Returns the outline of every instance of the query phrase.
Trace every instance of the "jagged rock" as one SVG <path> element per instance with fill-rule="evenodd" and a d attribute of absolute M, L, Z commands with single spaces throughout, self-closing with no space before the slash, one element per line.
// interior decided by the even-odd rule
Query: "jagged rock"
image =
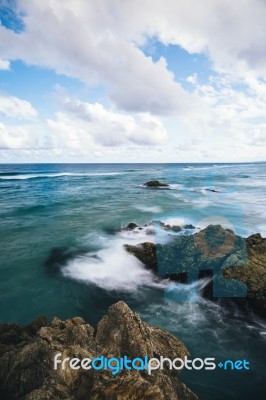
<path fill-rule="evenodd" d="M 139 228 L 139 226 L 137 224 L 133 223 L 129 223 L 125 229 L 126 230 L 133 230 L 137 228 Z"/>
<path fill-rule="evenodd" d="M 248 305 L 263 317 L 266 317 L 266 238 L 262 238 L 260 234 L 254 234 L 247 238 L 246 243 L 247 243 L 248 259 L 244 266 L 231 268 L 226 268 L 224 274 L 225 277 L 231 279 L 236 279 L 246 284 L 248 291 Z"/>
<path fill-rule="evenodd" d="M 253 235 L 246 239 L 242 238 L 229 229 L 224 229 L 219 225 L 213 226 L 211 225 L 201 231 L 192 235 L 174 236 L 171 241 L 165 244 L 155 244 L 146 242 L 136 246 L 125 245 L 126 250 L 137 257 L 147 268 L 151 269 L 157 274 L 184 283 L 184 274 L 189 282 L 205 276 L 215 275 L 214 281 L 205 288 L 203 295 L 209 298 L 232 298 L 247 310 L 252 310 L 266 318 L 266 241 L 259 234 Z M 244 295 L 239 293 L 244 293 L 245 284 L 247 291 Z M 216 291 L 212 292 L 213 286 Z"/>
<path fill-rule="evenodd" d="M 48 325 L 45 318 L 41 318 L 26 327 L 18 325 L 0 325 L 0 399 L 5 400 L 90 400 L 121 400 L 138 400 L 142 399 L 171 400 L 196 400 L 197 396 L 181 382 L 177 376 L 177 371 L 167 369 L 157 370 L 150 375 L 145 371 L 130 371 L 124 370 L 115 375 L 109 370 L 103 370 L 99 371 L 78 369 L 73 371 L 67 363 L 65 369 L 53 369 L 54 356 L 58 353 L 62 353 L 62 357 L 92 358 L 103 355 L 109 358 L 127 355 L 131 359 L 148 355 L 149 357 L 162 356 L 172 358 L 183 358 L 189 354 L 184 344 L 174 336 L 161 329 L 152 327 L 141 320 L 124 302 L 120 301 L 110 307 L 107 315 L 102 318 L 95 330 L 81 318 L 77 317 L 63 321 L 55 317 Z"/>
<path fill-rule="evenodd" d="M 195 229 L 195 228 L 192 224 L 188 224 L 184 226 L 184 229 Z"/>
<path fill-rule="evenodd" d="M 158 271 L 157 259 L 156 250 L 156 246 L 154 243 L 146 242 L 145 242 L 137 246 L 125 244 L 124 246 L 127 251 L 137 257 L 147 268 L 151 269 L 155 272 L 157 273 Z"/>
<path fill-rule="evenodd" d="M 110 307 L 107 317 L 103 317 L 97 327 L 96 342 L 97 348 L 101 348 L 101 352 L 105 355 L 111 355 L 115 357 L 127 355 L 131 358 L 149 356 L 162 355 L 165 357 L 174 358 L 178 357 L 183 358 L 189 353 L 183 343 L 173 336 L 166 332 L 158 328 L 151 327 L 140 319 L 139 315 L 132 312 L 124 302 L 120 302 Z M 110 399 L 116 398 L 128 400 L 135 399 L 195 399 L 197 398 L 190 390 L 183 386 L 176 377 L 176 371 L 162 370 L 155 373 L 149 376 L 144 370 L 142 374 L 138 371 L 122 372 L 119 380 L 108 371 L 98 374 L 94 386 L 94 390 L 97 394 L 95 399 L 103 399 L 107 391 Z"/>
<path fill-rule="evenodd" d="M 165 183 L 163 183 L 157 180 L 151 180 L 153 181 L 149 181 L 145 183 L 144 182 L 144 186 L 151 187 L 169 187 L 169 185 Z"/>

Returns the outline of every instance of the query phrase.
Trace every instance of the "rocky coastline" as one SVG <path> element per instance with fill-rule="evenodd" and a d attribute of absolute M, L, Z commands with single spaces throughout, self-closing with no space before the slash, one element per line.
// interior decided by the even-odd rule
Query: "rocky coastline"
<path fill-rule="evenodd" d="M 0 324 L 0 399 L 5 400 L 95 400 L 146 400 L 194 400 L 198 398 L 187 386 L 180 381 L 176 370 L 156 370 L 150 375 L 144 370 L 120 371 L 117 375 L 113 375 L 110 370 L 95 371 L 79 369 L 75 370 L 68 368 L 54 370 L 53 365 L 54 356 L 61 352 L 63 357 L 93 358 L 103 355 L 109 358 L 127 356 L 131 359 L 145 356 L 154 357 L 183 358 L 189 355 L 187 348 L 180 340 L 162 329 L 150 326 L 146 323 L 123 302 L 119 301 L 110 307 L 107 314 L 101 320 L 95 329 L 81 318 L 77 317 L 63 321 L 55 317 L 49 324 L 45 317 L 40 317 L 27 326 L 23 326 L 15 324 Z"/>
<path fill-rule="evenodd" d="M 225 229 L 220 225 L 210 225 L 204 229 L 191 234 L 181 235 L 169 235 L 169 242 L 162 244 L 156 244 L 152 242 L 144 242 L 136 246 L 125 244 L 125 249 L 139 259 L 147 268 L 152 270 L 157 275 L 184 284 L 203 278 L 210 278 L 208 283 L 202 289 L 202 296 L 215 301 L 219 301 L 224 305 L 237 304 L 241 310 L 251 313 L 255 313 L 264 318 L 266 317 L 266 238 L 262 238 L 259 233 L 252 235 L 247 238 L 242 238 L 229 229 Z M 168 225 L 158 222 L 153 223 L 166 231 L 179 232 L 184 228 Z M 185 229 L 193 229 L 193 226 L 186 226 Z M 243 292 L 238 288 L 242 283 Z"/>

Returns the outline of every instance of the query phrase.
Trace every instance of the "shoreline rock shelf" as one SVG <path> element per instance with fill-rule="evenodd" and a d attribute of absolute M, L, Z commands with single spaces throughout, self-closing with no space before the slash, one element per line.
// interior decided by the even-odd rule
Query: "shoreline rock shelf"
<path fill-rule="evenodd" d="M 219 225 L 210 225 L 206 228 L 191 235 L 185 235 L 171 236 L 171 240 L 165 244 L 155 244 L 151 242 L 144 242 L 136 246 L 125 244 L 125 249 L 139 259 L 147 268 L 152 270 L 156 275 L 182 283 L 191 282 L 190 278 L 197 279 L 215 276 L 215 283 L 212 279 L 202 291 L 202 296 L 214 300 L 222 299 L 222 304 L 226 305 L 233 301 L 246 311 L 253 311 L 262 317 L 266 319 L 266 238 L 262 238 L 260 234 L 252 235 L 246 239 L 234 234 L 230 229 L 224 229 Z M 213 291 L 214 284 L 229 286 L 229 292 L 220 296 Z M 246 291 L 244 296 L 238 294 L 240 283 Z"/>
<path fill-rule="evenodd" d="M 189 353 L 183 342 L 163 329 L 153 327 L 142 321 L 138 314 L 134 313 L 124 302 L 120 301 L 109 308 L 108 314 L 103 317 L 95 329 L 81 318 L 77 317 L 63 321 L 55 317 L 49 324 L 45 317 L 40 317 L 27 326 L 13 325 L 0 325 L 0 400 L 66 400 L 98 400 L 102 399 L 109 400 L 121 399 L 126 400 L 150 399 L 159 400 L 197 400 L 198 398 L 187 386 L 180 381 L 176 370 L 155 370 L 150 376 L 147 371 L 123 370 L 114 376 L 110 370 L 97 371 L 80 369 L 74 370 L 69 368 L 53 370 L 53 364 L 54 356 L 58 353 L 62 353 L 62 358 L 69 357 L 82 359 L 88 357 L 92 359 L 101 356 L 121 358 L 126 355 L 130 359 L 147 356 L 152 358 L 162 356 L 172 359 L 179 358 L 184 359 Z"/>

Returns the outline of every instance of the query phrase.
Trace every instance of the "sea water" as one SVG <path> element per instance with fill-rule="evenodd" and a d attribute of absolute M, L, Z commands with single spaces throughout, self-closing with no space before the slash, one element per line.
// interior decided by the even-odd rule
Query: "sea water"
<path fill-rule="evenodd" d="M 199 229 L 211 223 L 220 222 L 245 237 L 256 232 L 266 235 L 265 195 L 266 191 L 266 163 L 213 164 L 68 164 L 0 165 L 0 323 L 13 322 L 28 323 L 39 315 L 57 316 L 63 319 L 79 315 L 95 325 L 113 303 L 122 299 L 147 322 L 165 329 L 182 339 L 193 357 L 214 357 L 218 360 L 246 358 L 250 363 L 250 371 L 186 371 L 181 373 L 181 379 L 204 400 L 262 398 L 264 379 L 263 351 L 265 347 L 266 331 L 264 323 L 256 317 L 245 317 L 236 310 L 226 311 L 216 304 L 200 298 L 197 302 L 174 303 L 165 301 L 164 290 L 171 284 L 167 280 L 155 278 L 137 259 L 124 250 L 123 244 L 136 244 L 156 239 L 144 229 L 138 232 L 120 230 L 132 221 L 143 227 L 155 220 L 182 225 L 189 223 Z M 145 182 L 152 179 L 160 180 L 171 185 L 165 189 L 150 189 L 143 186 Z M 156 235 L 158 241 L 167 240 L 167 232 Z M 189 291 L 193 294 L 193 288 L 187 287 Z"/>

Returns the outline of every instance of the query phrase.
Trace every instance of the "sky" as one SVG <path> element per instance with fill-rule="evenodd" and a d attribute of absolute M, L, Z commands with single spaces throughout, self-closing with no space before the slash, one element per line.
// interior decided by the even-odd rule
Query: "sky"
<path fill-rule="evenodd" d="M 265 161 L 266 149 L 266 0 L 138 0 L 0 0 L 0 162 L 90 162 L 234 162 Z"/>

